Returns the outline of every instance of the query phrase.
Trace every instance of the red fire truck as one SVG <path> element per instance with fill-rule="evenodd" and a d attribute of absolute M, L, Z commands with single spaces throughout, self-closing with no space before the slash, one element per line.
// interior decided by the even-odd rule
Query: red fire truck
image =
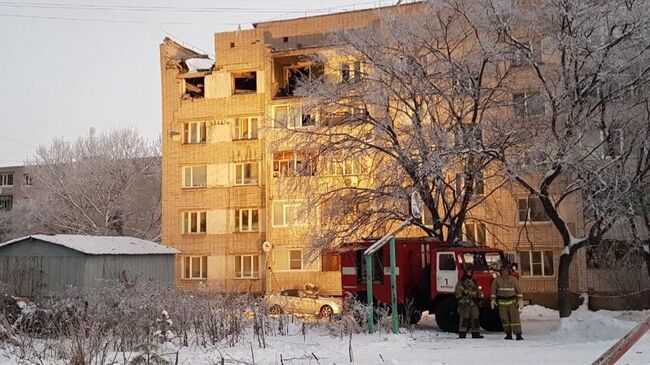
<path fill-rule="evenodd" d="M 458 332 L 458 323 L 457 302 L 454 296 L 455 285 L 467 269 L 472 269 L 476 280 L 484 294 L 480 309 L 481 327 L 491 331 L 501 331 L 501 325 L 497 310 L 489 309 L 490 288 L 500 266 L 507 263 L 506 258 L 501 250 L 477 245 L 473 243 L 465 243 L 449 244 L 428 238 L 397 238 L 396 244 L 397 301 L 400 314 L 409 318 L 411 323 L 418 322 L 423 311 L 435 314 L 437 324 L 443 331 Z M 345 294 L 354 296 L 361 301 L 367 301 L 366 267 L 363 252 L 373 242 L 348 245 L 341 249 L 342 290 Z M 373 299 L 375 307 L 390 306 L 390 279 L 389 246 L 385 246 L 373 254 Z"/>

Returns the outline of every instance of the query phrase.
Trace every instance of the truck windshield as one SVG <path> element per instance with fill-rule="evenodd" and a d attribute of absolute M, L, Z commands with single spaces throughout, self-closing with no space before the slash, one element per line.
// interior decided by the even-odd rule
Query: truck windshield
<path fill-rule="evenodd" d="M 495 253 L 490 252 L 488 253 L 465 253 L 463 257 L 463 266 L 465 270 L 470 269 L 474 271 L 480 271 L 497 270 L 500 268 L 502 261 L 500 253 Z"/>

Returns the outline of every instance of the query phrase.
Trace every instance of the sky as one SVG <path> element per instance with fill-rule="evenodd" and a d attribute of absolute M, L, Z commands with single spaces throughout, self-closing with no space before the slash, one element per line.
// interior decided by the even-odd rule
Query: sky
<path fill-rule="evenodd" d="M 109 0 L 0 0 L 0 148 L 0 166 L 21 165 L 42 144 L 48 145 L 56 136 L 71 141 L 94 128 L 99 132 L 113 128 L 136 127 L 144 137 L 156 139 L 161 129 L 161 106 L 159 45 L 166 36 L 214 55 L 213 33 L 217 32 L 251 28 L 251 22 L 295 17 L 393 4 L 397 1 L 343 0 L 136 0 L 131 1 Z"/>

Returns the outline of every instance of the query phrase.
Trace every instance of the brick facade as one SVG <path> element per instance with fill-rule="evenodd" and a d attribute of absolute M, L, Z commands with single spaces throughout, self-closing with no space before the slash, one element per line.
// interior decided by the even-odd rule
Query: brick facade
<path fill-rule="evenodd" d="M 189 98 L 184 96 L 184 79 L 193 75 L 183 65 L 184 60 L 203 56 L 166 39 L 160 46 L 162 77 L 163 119 L 162 209 L 163 213 L 162 235 L 163 244 L 179 249 L 181 253 L 177 260 L 177 283 L 184 287 L 194 287 L 202 283 L 215 290 L 264 292 L 298 287 L 314 282 L 326 294 L 341 294 L 340 274 L 336 271 L 282 270 L 278 250 L 298 249 L 308 245 L 301 238 L 300 229 L 274 227 L 272 202 L 282 199 L 281 188 L 273 177 L 273 155 L 263 132 L 264 127 L 270 127 L 273 106 L 300 102 L 295 98 L 277 96 L 283 63 L 327 46 L 327 35 L 338 30 L 366 26 L 377 20 L 375 11 L 367 10 L 289 20 L 254 24 L 254 29 L 215 34 L 215 53 L 217 57 L 214 68 L 206 72 L 193 73 L 204 78 L 204 93 L 202 97 Z M 521 283 L 525 291 L 548 293 L 556 291 L 557 267 L 562 249 L 561 240 L 551 223 L 518 224 L 517 188 L 506 187 L 487 198 L 484 204 L 471 214 L 487 222 L 487 244 L 499 247 L 518 256 L 519 250 L 552 251 L 554 274 L 543 277 L 524 276 Z M 244 208 L 259 209 L 259 230 L 249 233 L 235 232 L 235 211 Z M 199 188 L 183 188 L 183 166 L 207 165 L 208 186 Z M 233 140 L 235 118 L 256 117 L 260 132 L 256 140 Z M 187 211 L 207 211 L 207 233 L 183 234 L 183 213 Z M 259 260 L 259 278 L 236 278 L 236 263 L 238 255 L 256 255 Z M 207 126 L 206 142 L 198 144 L 183 143 L 183 123 L 204 121 Z M 247 186 L 236 186 L 234 180 L 237 174 L 233 167 L 238 163 L 258 163 L 257 183 Z M 577 291 L 586 289 L 586 267 L 584 254 L 580 252 L 573 262 L 571 287 Z M 255 72 L 257 90 L 253 93 L 235 94 L 235 75 L 242 72 Z M 186 256 L 207 256 L 207 278 L 199 270 L 197 278 L 186 279 Z M 582 226 L 578 212 L 579 201 L 566 201 L 563 213 L 575 228 Z M 386 11 L 417 11 L 417 4 L 390 8 Z M 261 249 L 266 240 L 274 247 L 267 253 Z M 522 190 L 519 195 L 527 197 Z"/>

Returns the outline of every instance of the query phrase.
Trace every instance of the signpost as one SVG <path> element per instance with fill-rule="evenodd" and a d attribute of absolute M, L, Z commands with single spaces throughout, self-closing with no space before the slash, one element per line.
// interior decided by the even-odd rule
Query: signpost
<path fill-rule="evenodd" d="M 390 276 L 391 298 L 391 325 L 393 334 L 399 334 L 399 326 L 397 304 L 397 296 L 396 277 L 397 273 L 396 260 L 395 235 L 402 230 L 411 224 L 413 219 L 421 219 L 422 215 L 422 201 L 419 193 L 413 192 L 411 195 L 410 210 L 411 216 L 404 221 L 394 230 L 381 238 L 364 251 L 366 267 L 367 297 L 367 302 L 369 306 L 368 313 L 368 329 L 369 333 L 374 333 L 374 308 L 373 285 L 373 260 L 372 255 L 387 243 L 389 243 L 390 261 Z"/>

